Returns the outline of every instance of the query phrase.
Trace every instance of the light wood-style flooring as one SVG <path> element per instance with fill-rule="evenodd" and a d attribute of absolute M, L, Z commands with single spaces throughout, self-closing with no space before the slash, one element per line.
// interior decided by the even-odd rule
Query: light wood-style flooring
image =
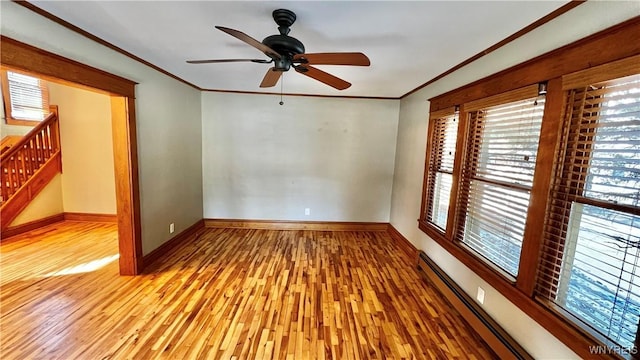
<path fill-rule="evenodd" d="M 343 359 L 493 359 L 493 354 L 439 295 L 421 278 L 400 249 L 385 232 L 345 232 L 206 229 L 149 267 L 144 275 L 133 277 L 118 277 L 116 225 L 66 221 L 16 237 L 0 245 L 0 359 Z"/>

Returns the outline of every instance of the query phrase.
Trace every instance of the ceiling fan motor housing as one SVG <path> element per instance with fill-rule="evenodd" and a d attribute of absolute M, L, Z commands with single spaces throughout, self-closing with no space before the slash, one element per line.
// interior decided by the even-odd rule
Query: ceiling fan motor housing
<path fill-rule="evenodd" d="M 279 71 L 288 71 L 292 63 L 292 59 L 294 55 L 305 53 L 304 45 L 298 39 L 288 36 L 290 30 L 290 26 L 296 21 L 296 16 L 294 12 L 286 9 L 278 9 L 273 11 L 272 15 L 274 20 L 279 26 L 279 30 L 280 34 L 266 37 L 262 42 L 265 45 L 274 50 L 279 54 L 283 56 L 280 60 L 274 59 L 275 69 Z"/>
<path fill-rule="evenodd" d="M 262 43 L 282 55 L 291 56 L 304 53 L 305 51 L 304 45 L 300 41 L 295 38 L 285 35 L 271 35 L 264 39 Z"/>

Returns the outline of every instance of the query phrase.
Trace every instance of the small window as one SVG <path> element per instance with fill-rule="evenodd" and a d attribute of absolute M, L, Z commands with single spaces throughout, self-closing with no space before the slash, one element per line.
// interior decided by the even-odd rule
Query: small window
<path fill-rule="evenodd" d="M 42 121 L 49 113 L 49 98 L 48 89 L 46 81 L 25 73 L 2 69 L 2 85 L 4 105 L 6 120 L 7 124 L 22 125 L 27 125 L 32 126 L 36 123 Z"/>
<path fill-rule="evenodd" d="M 430 140 L 431 142 L 429 168 L 427 173 L 426 216 L 427 221 L 435 226 L 443 232 L 446 230 L 450 197 L 453 181 L 453 172 L 458 124 L 458 114 L 451 114 L 451 115 L 432 119 L 432 131 Z"/>

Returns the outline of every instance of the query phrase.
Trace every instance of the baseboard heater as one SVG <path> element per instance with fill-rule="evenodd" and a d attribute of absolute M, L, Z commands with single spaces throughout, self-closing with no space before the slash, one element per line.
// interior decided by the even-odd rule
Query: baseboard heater
<path fill-rule="evenodd" d="M 466 321 L 482 338 L 487 343 L 500 359 L 533 359 L 533 357 L 529 354 L 495 321 L 467 294 L 439 267 L 428 257 L 426 253 L 420 252 L 418 263 L 417 267 L 426 277 L 445 297 L 451 304 L 462 316 Z"/>

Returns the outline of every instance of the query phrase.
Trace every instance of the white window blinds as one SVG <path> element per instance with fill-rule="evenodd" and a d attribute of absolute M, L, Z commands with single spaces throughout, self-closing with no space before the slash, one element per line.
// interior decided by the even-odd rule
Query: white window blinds
<path fill-rule="evenodd" d="M 49 106 L 48 91 L 46 82 L 35 77 L 11 71 L 6 71 L 6 76 L 9 105 L 7 111 L 10 111 L 10 117 L 17 120 L 42 121 L 49 113 Z"/>

